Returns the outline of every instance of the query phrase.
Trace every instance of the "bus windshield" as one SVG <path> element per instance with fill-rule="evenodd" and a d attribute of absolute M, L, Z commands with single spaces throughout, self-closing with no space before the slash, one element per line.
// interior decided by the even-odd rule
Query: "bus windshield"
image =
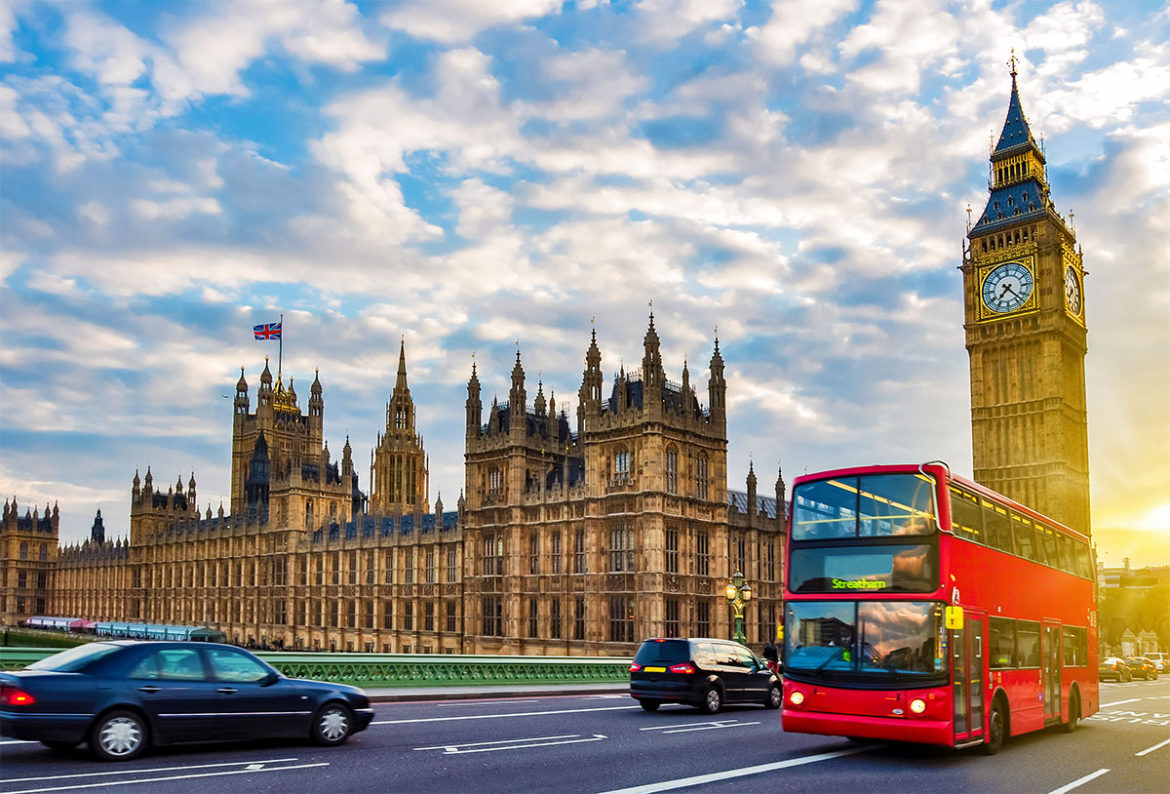
<path fill-rule="evenodd" d="M 803 483 L 795 488 L 793 496 L 792 541 L 932 534 L 938 529 L 934 504 L 934 480 L 922 474 L 885 474 L 836 478 Z"/>
<path fill-rule="evenodd" d="M 947 675 L 943 641 L 944 634 L 943 605 L 938 602 L 874 600 L 870 601 L 792 602 L 787 607 L 784 669 L 785 675 L 798 680 L 803 678 L 830 682 L 868 684 L 884 687 L 919 687 Z"/>

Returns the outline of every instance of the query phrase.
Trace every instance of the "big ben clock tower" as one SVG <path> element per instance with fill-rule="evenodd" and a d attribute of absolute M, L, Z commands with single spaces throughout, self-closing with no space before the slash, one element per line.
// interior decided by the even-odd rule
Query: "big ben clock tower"
<path fill-rule="evenodd" d="M 1013 56 L 1011 97 L 1002 133 L 991 155 L 990 193 L 986 208 L 970 229 L 963 264 L 966 346 L 969 353 L 974 477 L 979 482 L 1087 534 L 1090 530 L 1084 357 L 1087 351 L 1082 256 L 1072 229 L 1057 212 L 1049 194 L 1045 156 L 1030 133 L 1019 98 Z"/>

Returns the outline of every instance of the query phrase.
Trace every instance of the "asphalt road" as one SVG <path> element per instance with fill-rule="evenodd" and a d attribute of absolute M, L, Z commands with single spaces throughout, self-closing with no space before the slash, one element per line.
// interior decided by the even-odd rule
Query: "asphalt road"
<path fill-rule="evenodd" d="M 778 712 L 752 707 L 731 708 L 713 717 L 682 706 L 647 714 L 625 695 L 593 695 L 377 704 L 374 724 L 341 748 L 323 749 L 304 744 L 268 743 L 159 750 L 130 763 L 109 764 L 92 761 L 84 749 L 60 755 L 33 743 L 0 740 L 0 793 L 78 791 L 254 794 L 261 792 L 332 794 L 339 792 L 649 792 L 677 790 L 711 792 L 1000 792 L 1165 794 L 1170 788 L 1170 677 L 1159 681 L 1102 685 L 1102 710 L 1071 735 L 1048 731 L 1013 739 L 998 756 L 877 742 L 857 746 L 843 739 L 782 733 Z"/>

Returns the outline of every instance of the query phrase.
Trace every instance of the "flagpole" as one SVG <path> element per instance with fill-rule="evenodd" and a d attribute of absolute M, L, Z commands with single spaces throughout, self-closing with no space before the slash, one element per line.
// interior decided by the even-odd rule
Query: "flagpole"
<path fill-rule="evenodd" d="M 280 324 L 281 332 L 278 340 L 279 344 L 278 353 L 278 378 L 279 380 L 282 369 L 282 360 L 283 338 L 283 313 L 280 314 Z"/>

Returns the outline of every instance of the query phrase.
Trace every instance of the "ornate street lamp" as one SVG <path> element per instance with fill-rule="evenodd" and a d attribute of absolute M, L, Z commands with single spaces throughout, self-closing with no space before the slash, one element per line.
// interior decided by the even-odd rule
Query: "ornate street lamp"
<path fill-rule="evenodd" d="M 733 610 L 733 615 L 735 623 L 732 640 L 746 645 L 746 638 L 744 630 L 744 607 L 750 600 L 752 591 L 750 585 L 746 584 L 743 574 L 737 571 L 725 588 L 725 594 Z"/>

